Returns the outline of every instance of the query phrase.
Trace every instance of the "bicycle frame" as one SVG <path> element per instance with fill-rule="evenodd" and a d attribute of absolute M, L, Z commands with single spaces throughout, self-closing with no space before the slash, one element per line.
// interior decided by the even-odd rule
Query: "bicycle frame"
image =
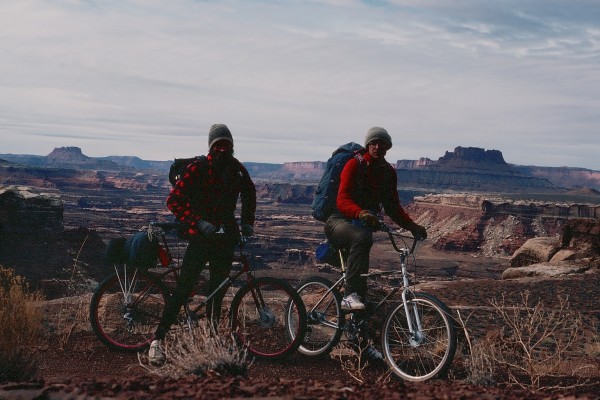
<path fill-rule="evenodd" d="M 246 240 L 243 235 L 233 259 L 237 265 L 208 295 L 196 296 L 199 283 L 194 281 L 193 291 L 183 305 L 180 322 L 192 332 L 201 318 L 207 318 L 210 311 L 209 305 L 235 285 L 235 289 L 227 309 L 228 326 L 237 341 L 254 357 L 269 359 L 280 359 L 288 356 L 298 349 L 304 339 L 306 331 L 306 311 L 301 297 L 287 281 L 274 276 L 254 276 L 250 254 L 245 247 Z M 173 291 L 173 286 L 182 278 L 179 253 L 176 261 L 170 252 L 175 250 L 175 245 L 171 248 L 166 237 L 167 232 L 175 230 L 178 224 L 151 222 L 149 226 L 143 228 L 147 233 L 151 242 L 158 242 L 158 257 L 160 263 L 145 267 L 127 265 L 127 254 L 113 260 L 114 272 L 104 279 L 95 290 L 90 301 L 90 321 L 95 335 L 107 346 L 116 350 L 138 351 L 147 347 L 153 338 Z M 216 326 L 210 321 L 209 326 L 218 330 Z M 243 274 L 246 278 L 240 279 Z"/>
<path fill-rule="evenodd" d="M 382 230 L 388 234 L 393 247 L 400 257 L 400 268 L 402 276 L 402 287 L 395 287 L 390 291 L 375 305 L 370 314 L 372 314 L 384 304 L 386 300 L 395 295 L 398 291 L 402 290 L 402 299 L 407 317 L 407 321 L 410 332 L 413 336 L 417 336 L 415 330 L 415 325 L 411 319 L 411 315 L 415 316 L 416 327 L 418 332 L 422 331 L 421 321 L 419 319 L 416 304 L 413 304 L 413 313 L 409 312 L 408 297 L 412 292 L 410 288 L 410 282 L 406 260 L 416 250 L 417 241 L 415 238 L 398 234 L 393 232 L 386 226 L 382 225 Z M 319 301 L 308 311 L 310 319 L 310 313 L 320 306 L 328 294 L 337 288 L 342 287 L 346 277 L 346 265 L 345 267 L 346 258 L 345 251 L 338 248 L 338 254 L 340 259 L 342 275 L 323 295 Z M 413 243 L 410 249 L 406 247 L 399 248 L 393 236 L 399 236 L 408 239 L 412 239 Z M 320 321 L 320 323 L 330 326 L 326 321 Z M 367 277 L 372 274 L 362 274 L 361 276 Z M 389 274 L 394 272 L 387 272 Z"/>
<path fill-rule="evenodd" d="M 391 271 L 371 271 L 360 276 L 367 278 L 381 277 L 397 279 L 401 277 L 400 281 L 392 284 L 386 283 L 380 286 L 381 298 L 366 300 L 367 306 L 364 311 L 350 310 L 343 310 L 342 287 L 347 278 L 346 259 L 344 250 L 338 250 L 341 262 L 342 275 L 334 284 L 328 279 L 319 275 L 308 277 L 301 282 L 297 289 L 309 307 L 308 311 L 309 331 L 299 351 L 308 356 L 317 356 L 328 354 L 339 342 L 343 333 L 352 341 L 368 333 L 370 319 L 394 295 L 401 291 L 401 300 L 396 301 L 395 297 L 381 327 L 381 344 L 383 358 L 396 376 L 409 381 L 423 381 L 446 373 L 452 362 L 456 348 L 456 333 L 450 309 L 442 302 L 434 296 L 411 288 L 408 269 L 408 257 L 413 256 L 418 240 L 391 230 L 383 224 L 381 230 L 387 232 L 394 249 L 400 256 L 400 265 Z M 399 237 L 406 245 L 400 248 L 396 242 Z M 408 246 L 408 239 L 412 240 L 412 246 Z"/>
<path fill-rule="evenodd" d="M 204 307 L 205 311 L 209 302 L 222 290 L 228 290 L 239 277 L 245 274 L 246 278 L 245 282 L 251 289 L 255 280 L 247 253 L 244 252 L 244 247 L 246 242 L 246 238 L 242 237 L 239 244 L 239 254 L 235 255 L 233 261 L 241 264 L 241 269 L 237 271 L 232 271 L 221 283 L 192 309 L 187 302 L 183 307 L 187 317 L 187 323 L 190 328 L 194 318 L 192 317 L 203 318 L 205 313 L 199 313 Z M 176 280 L 179 278 L 179 271 L 182 267 L 175 264 L 167 241 L 165 237 L 166 232 L 175 229 L 176 224 L 166 223 L 151 223 L 149 228 L 151 236 L 155 230 L 161 241 L 159 252 L 159 257 L 162 266 L 168 268 L 168 270 L 156 274 L 161 281 L 169 274 L 173 274 Z M 261 291 L 257 293 L 253 291 L 253 298 L 257 304 L 264 304 Z M 160 257 L 160 250 L 164 251 L 164 255 Z M 216 233 L 223 233 L 222 229 L 221 231 Z"/>

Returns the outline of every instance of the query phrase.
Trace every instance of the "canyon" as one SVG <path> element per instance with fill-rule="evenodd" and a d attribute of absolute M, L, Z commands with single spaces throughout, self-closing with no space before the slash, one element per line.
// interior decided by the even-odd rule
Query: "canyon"
<path fill-rule="evenodd" d="M 593 339 L 599 325 L 600 222 L 596 175 L 593 171 L 570 187 L 554 184 L 555 175 L 537 176 L 502 161 L 499 153 L 462 148 L 445 154 L 439 161 L 396 162 L 399 179 L 398 190 L 407 211 L 418 222 L 428 227 L 429 238 L 419 246 L 413 278 L 416 286 L 443 299 L 452 309 L 469 314 L 469 330 L 472 340 L 484 340 L 495 324 L 488 302 L 506 296 L 508 302 L 518 302 L 520 294 L 531 291 L 533 298 L 555 305 L 557 292 L 568 296 L 585 321 L 585 336 Z M 148 162 L 132 157 L 96 160 L 85 157 L 78 148 L 61 148 L 51 157 L 0 160 L 0 265 L 12 268 L 45 294 L 47 313 L 55 307 L 87 307 L 93 288 L 111 272 L 103 257 L 111 238 L 129 236 L 153 220 L 173 220 L 164 203 L 170 188 L 167 173 L 170 162 Z M 51 352 L 52 345 L 42 346 L 38 354 L 43 381 L 23 386 L 0 386 L 0 396 L 21 393 L 55 393 L 69 397 L 73 393 L 120 398 L 171 398 L 177 393 L 204 393 L 207 398 L 222 398 L 224 385 L 242 389 L 236 395 L 258 395 L 301 396 L 309 391 L 319 398 L 339 395 L 338 390 L 350 390 L 344 398 L 403 395 L 430 398 L 483 398 L 549 398 L 542 393 L 464 384 L 464 357 L 458 354 L 452 369 L 452 379 L 416 385 L 399 382 L 361 385 L 352 380 L 335 359 L 311 361 L 297 357 L 280 364 L 253 363 L 247 377 L 196 377 L 172 382 L 150 375 L 138 366 L 135 354 L 110 353 L 92 335 L 86 319 L 73 322 L 66 347 Z M 281 276 L 295 284 L 308 275 L 318 274 L 334 280 L 340 271 L 315 259 L 314 249 L 325 240 L 322 223 L 312 219 L 310 205 L 324 162 L 301 162 L 279 165 L 246 163 L 257 187 L 258 208 L 252 250 L 262 260 L 256 273 Z M 384 234 L 376 233 L 371 260 L 372 268 L 390 268 L 397 260 Z M 596 398 L 598 359 L 581 359 L 596 372 L 575 379 L 592 379 L 592 384 L 570 392 L 577 398 Z M 364 370 L 375 382 L 383 370 L 376 366 Z M 582 171 L 565 169 L 561 173 Z"/>
<path fill-rule="evenodd" d="M 103 254 L 108 239 L 133 233 L 152 220 L 168 220 L 172 218 L 164 203 L 170 188 L 167 171 L 170 162 L 145 162 L 134 157 L 113 157 L 97 159 L 83 155 L 78 147 L 57 148 L 45 157 L 22 155 L 0 163 L 0 264 L 11 266 L 38 285 L 60 288 L 58 282 L 70 279 L 75 265 L 82 264 L 77 270 L 88 288 L 104 276 Z M 532 237 L 559 236 L 568 221 L 580 219 L 600 220 L 600 194 L 593 188 L 570 188 L 555 186 L 548 175 L 543 179 L 504 162 L 500 151 L 458 147 L 452 152 L 448 152 L 437 161 L 422 159 L 416 162 L 398 161 L 395 165 L 397 169 L 399 194 L 410 215 L 428 228 L 429 238 L 426 245 L 437 251 L 490 259 L 508 266 L 511 255 Z M 273 266 L 284 264 L 314 265 L 314 247 L 323 240 L 322 225 L 310 217 L 310 204 L 323 169 L 324 162 L 297 162 L 280 165 L 248 163 L 247 167 L 255 181 L 259 206 L 257 214 L 257 232 L 265 242 L 265 262 Z M 593 185 L 597 176 L 591 170 L 586 183 Z"/>

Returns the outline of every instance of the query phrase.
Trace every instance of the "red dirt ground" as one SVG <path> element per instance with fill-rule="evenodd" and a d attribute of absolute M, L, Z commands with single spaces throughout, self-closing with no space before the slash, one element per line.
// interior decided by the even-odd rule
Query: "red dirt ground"
<path fill-rule="evenodd" d="M 361 399 L 365 398 L 406 399 L 600 399 L 600 376 L 598 372 L 585 387 L 553 393 L 535 392 L 499 386 L 487 387 L 467 384 L 459 360 L 455 359 L 449 378 L 422 383 L 406 383 L 394 378 L 379 383 L 377 379 L 385 373 L 385 367 L 381 365 L 368 366 L 365 371 L 365 383 L 359 383 L 342 369 L 337 358 L 308 359 L 298 354 L 283 362 L 256 362 L 248 368 L 247 376 L 220 376 L 216 374 L 206 377 L 189 376 L 179 380 L 161 378 L 149 374 L 140 366 L 136 355 L 107 350 L 89 331 L 81 330 L 70 335 L 65 346 L 49 343 L 38 351 L 40 381 L 0 385 L 0 399 L 108 399 L 215 399 L 248 397 L 278 399 Z M 521 281 L 463 281 L 449 282 L 430 290 L 452 306 L 479 305 L 495 293 L 505 292 L 520 293 L 526 288 L 532 290 L 537 297 L 552 300 L 555 287 L 566 293 L 571 292 L 576 306 L 586 307 L 593 312 L 598 311 L 598 274 L 569 280 L 533 282 Z M 474 331 L 486 329 L 486 318 L 482 317 L 471 325 Z M 598 369 L 599 362 L 592 360 Z"/>

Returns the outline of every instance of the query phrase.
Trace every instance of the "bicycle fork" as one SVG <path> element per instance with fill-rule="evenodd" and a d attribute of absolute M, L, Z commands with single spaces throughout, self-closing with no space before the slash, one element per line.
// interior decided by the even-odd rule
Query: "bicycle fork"
<path fill-rule="evenodd" d="M 403 305 L 407 321 L 408 328 L 410 333 L 409 344 L 413 347 L 417 347 L 423 343 L 425 339 L 425 334 L 423 330 L 421 318 L 418 308 L 418 303 L 413 300 L 411 305 L 408 304 L 408 297 L 415 299 L 416 297 L 409 288 L 410 286 L 406 264 L 406 259 L 408 254 L 403 252 L 400 255 L 401 270 L 403 283 L 402 296 Z"/>

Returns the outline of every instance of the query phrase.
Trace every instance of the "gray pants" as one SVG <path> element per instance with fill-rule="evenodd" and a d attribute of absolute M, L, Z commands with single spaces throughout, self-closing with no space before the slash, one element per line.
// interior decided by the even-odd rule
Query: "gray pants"
<path fill-rule="evenodd" d="M 355 292 L 364 300 L 367 290 L 366 278 L 359 275 L 368 273 L 369 267 L 369 257 L 371 248 L 373 244 L 373 234 L 369 229 L 352 223 L 352 221 L 337 214 L 333 214 L 327 220 L 325 226 L 325 233 L 329 240 L 338 248 L 344 248 L 348 250 L 348 256 L 346 264 L 346 278 L 345 295 Z"/>

